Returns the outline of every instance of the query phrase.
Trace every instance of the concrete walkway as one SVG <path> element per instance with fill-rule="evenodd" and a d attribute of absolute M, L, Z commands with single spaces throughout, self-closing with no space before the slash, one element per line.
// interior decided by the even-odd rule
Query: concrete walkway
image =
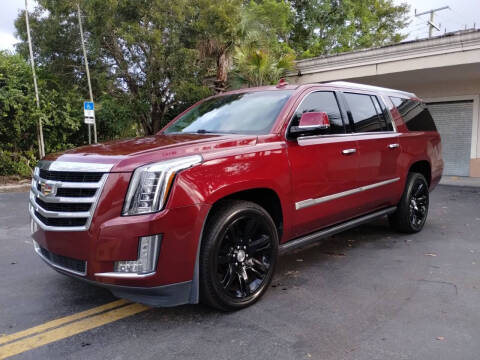
<path fill-rule="evenodd" d="M 451 185 L 455 186 L 474 187 L 480 187 L 480 178 L 467 177 L 451 176 L 443 176 L 440 182 L 441 185 Z"/>

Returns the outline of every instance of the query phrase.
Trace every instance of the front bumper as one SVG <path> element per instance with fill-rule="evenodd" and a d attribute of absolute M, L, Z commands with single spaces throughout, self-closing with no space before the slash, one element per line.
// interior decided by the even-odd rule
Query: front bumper
<path fill-rule="evenodd" d="M 174 186 L 170 195 L 170 200 L 165 210 L 156 213 L 131 216 L 121 216 L 123 203 L 130 179 L 130 173 L 110 173 L 107 178 L 89 227 L 83 231 L 57 228 L 53 231 L 41 226 L 38 219 L 33 216 L 32 236 L 38 246 L 57 256 L 68 258 L 73 262 L 78 261 L 85 262 L 85 267 L 73 272 L 69 268 L 55 267 L 60 272 L 108 288 L 117 295 L 154 305 L 155 301 L 146 301 L 148 293 L 161 294 L 166 291 L 164 287 L 180 286 L 182 294 L 190 286 L 194 294 L 189 298 L 188 302 L 195 302 L 198 297 L 198 286 L 196 286 L 196 265 L 199 243 L 204 223 L 210 208 L 209 204 L 197 204 L 192 201 L 184 187 Z M 152 235 L 161 235 L 161 243 L 156 268 L 153 273 L 142 275 L 114 273 L 114 262 L 136 260 L 138 256 L 139 238 Z M 186 300 L 186 296 L 159 296 L 169 300 L 159 300 L 159 307 L 169 303 L 176 304 Z M 187 284 L 193 281 L 193 286 Z"/>
<path fill-rule="evenodd" d="M 197 302 L 192 292 L 192 287 L 193 281 L 188 281 L 167 285 L 152 287 L 139 287 L 115 285 L 89 280 L 80 273 L 65 268 L 51 261 L 42 254 L 39 244 L 34 241 L 35 250 L 42 260 L 54 269 L 60 273 L 94 285 L 104 287 L 117 297 L 126 299 L 147 305 L 157 307 L 170 307 Z"/>
<path fill-rule="evenodd" d="M 204 220 L 208 214 L 209 206 L 200 205 L 168 210 L 162 213 L 140 216 L 114 218 L 104 223 L 95 231 L 96 225 L 90 231 L 78 232 L 50 232 L 34 226 L 33 238 L 36 252 L 45 262 L 60 273 L 106 288 L 116 296 L 152 306 L 166 307 L 198 302 L 198 286 L 195 274 L 198 247 Z M 138 238 L 150 234 L 162 234 L 162 240 L 155 272 L 147 275 L 125 274 L 118 276 L 107 276 L 113 272 L 114 261 L 132 260 L 138 255 Z M 64 266 L 58 261 L 52 261 L 40 252 L 41 248 L 58 256 L 85 263 L 84 268 L 74 269 L 70 266 Z"/>

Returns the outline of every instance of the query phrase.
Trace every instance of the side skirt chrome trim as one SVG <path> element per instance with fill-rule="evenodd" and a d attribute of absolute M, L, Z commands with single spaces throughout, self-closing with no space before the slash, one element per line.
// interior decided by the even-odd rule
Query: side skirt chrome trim
<path fill-rule="evenodd" d="M 300 247 L 306 246 L 325 238 L 344 231 L 350 229 L 379 217 L 390 214 L 396 211 L 397 207 L 394 206 L 359 217 L 345 222 L 316 232 L 293 240 L 287 242 L 279 246 L 279 252 L 282 254 Z"/>
<path fill-rule="evenodd" d="M 338 193 L 322 197 L 313 199 L 308 199 L 300 201 L 295 203 L 296 211 L 304 208 L 322 203 L 336 199 L 344 197 L 368 190 L 386 185 L 401 180 L 398 176 L 397 178 L 392 179 L 372 184 L 353 189 Z"/>

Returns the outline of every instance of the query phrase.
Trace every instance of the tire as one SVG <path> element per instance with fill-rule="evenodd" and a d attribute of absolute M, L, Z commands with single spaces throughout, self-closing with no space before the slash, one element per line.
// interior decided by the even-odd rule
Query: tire
<path fill-rule="evenodd" d="M 207 223 L 200 251 L 199 269 L 200 279 L 200 302 L 224 311 L 238 310 L 251 305 L 261 298 L 267 289 L 273 277 L 278 255 L 278 233 L 274 222 L 268 212 L 260 206 L 252 202 L 237 200 L 226 200 L 217 206 Z"/>
<path fill-rule="evenodd" d="M 419 173 L 411 172 L 408 175 L 404 192 L 395 212 L 389 216 L 390 225 L 397 231 L 405 233 L 416 233 L 422 230 L 427 218 L 429 205 L 429 195 L 428 184 L 424 176 Z"/>

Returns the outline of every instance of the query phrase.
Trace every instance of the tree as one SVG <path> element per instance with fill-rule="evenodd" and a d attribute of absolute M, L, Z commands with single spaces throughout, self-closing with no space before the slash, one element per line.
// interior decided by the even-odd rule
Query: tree
<path fill-rule="evenodd" d="M 294 68 L 294 56 L 291 52 L 283 55 L 278 55 L 266 49 L 259 49 L 247 46 L 241 46 L 236 48 L 234 59 L 234 81 L 238 87 L 247 85 L 248 87 L 267 85 L 276 83 L 280 78 L 284 76 L 287 71 Z"/>
<path fill-rule="evenodd" d="M 289 70 L 294 68 L 295 53 L 288 45 L 289 34 L 292 27 L 293 11 L 287 2 L 276 0 L 264 0 L 259 2 L 250 1 L 242 13 L 244 31 L 244 35 L 240 44 L 236 46 L 233 58 L 233 78 L 232 83 L 234 87 L 243 86 L 258 86 L 276 83 Z"/>
<path fill-rule="evenodd" d="M 205 57 L 213 59 L 215 66 L 215 78 L 214 85 L 216 93 L 225 91 L 227 87 L 228 75 L 231 64 L 231 57 L 236 45 L 239 44 L 244 36 L 242 24 L 242 17 L 243 5 L 242 0 L 199 0 L 196 3 L 196 11 L 198 11 L 198 17 L 194 27 L 198 37 L 197 44 L 201 54 Z"/>
<path fill-rule="evenodd" d="M 62 95 L 74 88 L 79 100 L 88 97 L 76 13 L 76 3 L 80 1 L 82 11 L 94 96 L 98 106 L 97 118 L 99 127 L 108 134 L 98 134 L 104 139 L 135 133 L 154 134 L 169 120 L 193 102 L 212 93 L 205 80 L 214 72 L 216 92 L 224 91 L 228 87 L 229 73 L 233 71 L 235 79 L 251 85 L 275 82 L 289 67 L 294 56 L 308 57 L 385 44 L 402 40 L 402 36 L 398 32 L 406 23 L 407 5 L 393 5 L 392 0 L 181 0 L 174 1 L 157 0 L 38 0 L 38 5 L 31 17 L 35 61 L 45 74 L 50 75 L 45 87 Z M 18 52 L 27 58 L 26 32 L 23 12 L 16 21 L 17 32 L 23 41 L 18 47 Z M 122 120 L 114 125 L 115 116 L 122 116 Z"/>
<path fill-rule="evenodd" d="M 0 171 L 0 175 L 6 175 L 12 172 L 28 175 L 28 170 L 33 164 L 37 140 L 36 133 L 36 125 L 41 115 L 44 126 L 44 134 L 46 151 L 51 152 L 82 144 L 82 135 L 77 133 L 81 125 L 81 98 L 76 88 L 59 91 L 51 84 L 55 82 L 50 75 L 39 69 L 38 75 L 41 92 L 40 102 L 41 110 L 39 111 L 36 106 L 31 70 L 28 62 L 19 55 L 13 55 L 6 52 L 0 52 L 0 156 L 2 164 Z"/>
<path fill-rule="evenodd" d="M 195 42 L 190 36 L 194 14 L 188 0 L 180 0 L 173 2 L 164 0 L 90 0 L 81 3 L 84 19 L 85 34 L 88 45 L 88 57 L 93 79 L 94 95 L 96 99 L 105 95 L 122 103 L 128 104 L 131 111 L 130 115 L 139 125 L 145 134 L 154 134 L 166 123 L 166 115 L 183 101 L 178 95 L 188 89 L 196 88 L 194 93 L 203 97 L 210 91 L 202 84 L 204 73 Z M 65 78 L 65 84 L 84 84 L 85 80 L 78 37 L 75 1 L 47 0 L 39 0 L 39 6 L 32 15 L 32 28 L 35 56 L 38 64 L 47 66 L 49 70 Z M 64 52 L 60 49 L 55 41 L 47 41 L 53 34 L 57 36 L 60 44 L 67 43 L 68 51 Z M 16 23 L 20 37 L 25 41 L 25 33 L 19 18 Z M 18 51 L 23 52 L 21 44 Z"/>
<path fill-rule="evenodd" d="M 300 57 L 307 58 L 326 54 L 343 52 L 363 48 L 376 47 L 398 42 L 406 37 L 398 32 L 408 24 L 408 16 L 409 6 L 405 3 L 394 5 L 392 0 L 289 0 L 295 11 L 294 25 L 290 39 L 290 43 Z"/>

